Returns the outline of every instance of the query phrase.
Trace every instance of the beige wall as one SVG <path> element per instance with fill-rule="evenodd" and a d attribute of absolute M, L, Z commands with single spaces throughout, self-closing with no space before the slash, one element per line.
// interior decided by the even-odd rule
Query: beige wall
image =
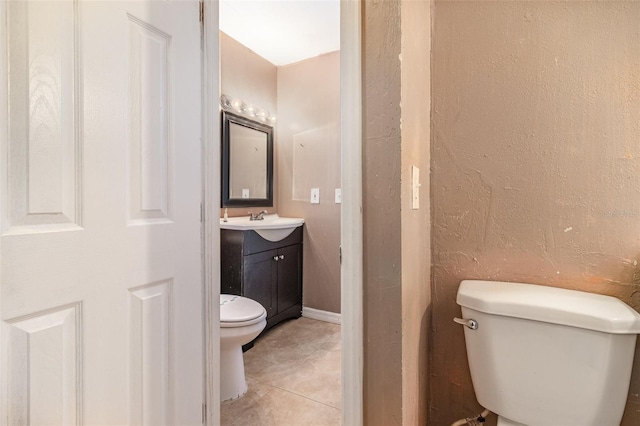
<path fill-rule="evenodd" d="M 221 93 L 233 99 L 239 99 L 247 103 L 268 111 L 273 115 L 277 115 L 277 67 L 268 61 L 224 33 L 220 31 L 220 75 Z M 229 209 L 229 216 L 246 216 L 248 211 L 259 212 L 262 208 L 251 208 L 243 207 Z M 269 213 L 276 212 L 278 206 L 277 177 L 274 171 L 274 208 L 267 208 Z M 277 170 L 277 159 L 274 163 L 275 170 Z M 278 136 L 276 132 L 273 137 L 277 140 Z"/>
<path fill-rule="evenodd" d="M 430 304 L 431 300 L 430 285 L 431 270 L 430 207 L 430 94 L 431 1 L 403 1 L 401 13 L 401 81 L 402 85 L 401 94 L 402 115 L 401 126 L 402 146 L 401 150 L 402 168 L 401 174 L 402 266 L 402 367 L 403 425 L 426 425 L 428 411 L 428 340 L 430 325 Z M 412 196 L 411 179 L 411 165 L 420 167 L 420 210 L 410 209 Z"/>
<path fill-rule="evenodd" d="M 304 306 L 331 312 L 340 312 L 340 271 L 339 256 L 340 234 L 340 204 L 334 204 L 334 189 L 340 187 L 340 52 L 334 52 L 278 68 L 277 100 L 278 104 L 277 141 L 279 212 L 280 216 L 305 217 L 303 293 Z M 310 204 L 310 188 L 320 188 L 320 204 Z"/>
<path fill-rule="evenodd" d="M 330 53 L 282 67 L 277 67 L 225 34 L 221 32 L 221 92 L 232 98 L 237 98 L 269 111 L 277 117 L 274 138 L 274 207 L 266 210 L 284 216 L 305 218 L 303 281 L 303 306 L 331 312 L 340 313 L 340 271 L 339 256 L 340 234 L 340 205 L 334 203 L 334 189 L 340 187 L 340 79 L 339 52 Z M 249 210 L 260 211 L 261 207 L 229 209 L 229 216 L 245 216 Z M 310 188 L 320 188 L 320 204 L 310 204 Z"/>
<path fill-rule="evenodd" d="M 428 347 L 429 309 L 430 244 L 429 155 L 430 146 L 429 109 L 429 86 L 430 2 L 389 0 L 363 3 L 364 35 L 364 118 L 363 170 L 364 190 L 364 342 L 365 364 L 364 379 L 365 425 L 425 425 L 427 414 Z M 420 167 L 422 184 L 420 210 L 411 210 L 410 177 L 412 164 Z"/>
<path fill-rule="evenodd" d="M 400 28 L 400 2 L 395 0 L 364 2 L 363 61 L 363 95 L 364 99 L 363 120 L 363 195 L 364 269 L 363 273 L 364 343 L 364 424 L 371 426 L 383 425 L 389 426 L 402 424 L 402 328 L 401 313 L 402 305 L 401 282 L 401 214 L 400 205 L 401 149 L 400 115 L 401 81 L 399 56 L 401 51 Z"/>
<path fill-rule="evenodd" d="M 433 316 L 430 425 L 445 425 L 479 411 L 469 375 L 462 328 L 451 321 L 460 311 L 454 300 L 460 280 L 468 278 L 529 282 L 615 295 L 636 308 L 640 308 L 640 237 L 640 2 L 488 2 L 436 1 L 433 37 L 433 128 L 432 162 L 433 242 Z M 638 354 L 623 425 L 640 425 L 640 358 Z"/>

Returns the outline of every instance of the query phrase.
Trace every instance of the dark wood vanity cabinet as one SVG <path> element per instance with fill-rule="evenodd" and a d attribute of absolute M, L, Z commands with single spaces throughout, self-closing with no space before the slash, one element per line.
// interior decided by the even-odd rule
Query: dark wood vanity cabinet
<path fill-rule="evenodd" d="M 256 300 L 267 309 L 267 324 L 265 331 L 285 319 L 301 317 L 302 307 L 302 227 L 298 227 L 288 236 L 281 241 L 273 242 L 266 240 L 254 231 L 246 231 L 221 229 L 221 293 L 241 295 Z"/>

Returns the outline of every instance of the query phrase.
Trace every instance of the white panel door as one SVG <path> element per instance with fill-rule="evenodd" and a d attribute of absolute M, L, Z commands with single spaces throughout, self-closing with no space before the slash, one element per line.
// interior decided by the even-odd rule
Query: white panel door
<path fill-rule="evenodd" d="M 200 223 L 201 181 L 201 81 L 200 28 L 197 0 L 121 1 L 40 0 L 0 1 L 0 70 L 1 260 L 0 425 L 69 425 L 73 424 L 138 425 L 201 424 L 202 402 L 202 289 Z"/>

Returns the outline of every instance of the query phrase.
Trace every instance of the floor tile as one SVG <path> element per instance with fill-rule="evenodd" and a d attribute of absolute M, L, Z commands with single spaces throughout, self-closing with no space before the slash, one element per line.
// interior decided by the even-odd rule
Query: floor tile
<path fill-rule="evenodd" d="M 264 385 L 257 381 L 247 377 L 248 390 L 245 395 L 237 399 L 221 403 L 221 425 L 233 425 L 237 420 L 247 409 L 256 405 L 260 400 L 273 387 L 266 385 Z"/>
<path fill-rule="evenodd" d="M 274 328 L 257 342 L 270 348 L 287 348 L 295 346 L 302 346 L 316 348 L 320 347 L 331 338 L 340 333 L 340 325 L 310 319 L 302 317 L 298 319 L 289 321 Z"/>
<path fill-rule="evenodd" d="M 249 391 L 244 396 L 236 400 L 221 403 L 221 421 L 223 426 L 302 426 L 309 425 L 328 426 L 339 425 L 341 421 L 341 370 L 340 325 L 301 318 L 276 326 L 260 338 L 251 350 L 244 353 L 245 369 Z"/>
<path fill-rule="evenodd" d="M 319 348 L 324 350 L 331 351 L 340 351 L 341 349 L 341 336 L 339 328 L 338 331 L 332 335 L 322 344 L 321 344 Z"/>
<path fill-rule="evenodd" d="M 272 385 L 322 403 L 326 404 L 335 408 L 341 409 L 341 352 L 337 351 L 332 351 L 318 350 L 311 355 L 300 361 L 293 366 L 291 373 L 284 377 L 271 383 Z"/>
<path fill-rule="evenodd" d="M 270 426 L 339 426 L 341 421 L 341 411 L 337 409 L 311 400 L 287 391 L 273 387 L 252 405 L 246 408 L 242 414 L 237 417 L 233 425 Z"/>

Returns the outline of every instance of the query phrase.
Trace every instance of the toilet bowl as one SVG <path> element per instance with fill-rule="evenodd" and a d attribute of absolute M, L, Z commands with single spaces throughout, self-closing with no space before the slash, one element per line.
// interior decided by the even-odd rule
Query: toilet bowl
<path fill-rule="evenodd" d="M 220 386 L 221 396 L 221 401 L 231 400 L 240 397 L 245 394 L 247 390 L 242 349 L 242 345 L 249 343 L 259 335 L 265 327 L 267 313 L 264 307 L 252 299 L 235 295 L 220 294 L 220 362 L 221 382 Z"/>

